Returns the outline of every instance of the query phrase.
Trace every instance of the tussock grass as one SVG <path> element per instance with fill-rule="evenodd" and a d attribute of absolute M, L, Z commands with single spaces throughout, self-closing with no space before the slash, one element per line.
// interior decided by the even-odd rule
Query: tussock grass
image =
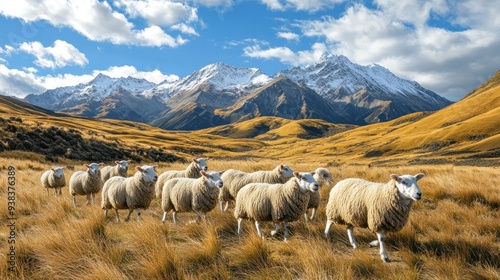
<path fill-rule="evenodd" d="M 218 207 L 208 213 L 208 222 L 192 223 L 195 213 L 180 213 L 178 226 L 172 223 L 170 214 L 166 224 L 161 223 L 162 213 L 158 199 L 153 201 L 150 208 L 142 213 L 140 221 L 135 219 L 135 212 L 129 222 L 115 222 L 113 213 L 105 220 L 98 195 L 95 206 L 85 206 L 84 197 L 78 197 L 78 208 L 73 208 L 66 186 L 61 197 L 48 196 L 39 182 L 41 173 L 52 166 L 42 162 L 27 160 L 2 159 L 0 166 L 16 166 L 17 173 L 16 208 L 16 273 L 10 273 L 5 259 L 8 249 L 6 184 L 0 184 L 0 226 L 5 229 L 0 232 L 0 279 L 241 279 L 498 279 L 500 275 L 500 228 L 498 207 L 500 199 L 500 173 L 497 168 L 461 167 L 446 165 L 371 167 L 360 165 L 323 165 L 331 170 L 336 182 L 345 178 L 356 177 L 382 182 L 388 181 L 390 173 L 413 174 L 421 172 L 426 174 L 419 184 L 423 192 L 423 199 L 415 204 L 409 222 L 400 232 L 389 234 L 386 241 L 387 249 L 392 262 L 385 264 L 379 259 L 378 248 L 369 248 L 368 243 L 376 238 L 369 230 L 356 228 L 355 232 L 360 248 L 354 251 L 349 244 L 345 227 L 334 225 L 327 240 L 323 235 L 326 219 L 324 209 L 331 187 L 321 188 L 322 201 L 315 220 L 306 222 L 302 219 L 291 224 L 292 237 L 286 244 L 281 233 L 272 238 L 269 233 L 275 226 L 271 223 L 262 223 L 261 228 L 266 235 L 264 239 L 257 237 L 253 222 L 244 221 L 242 238 L 236 236 L 237 224 L 232 207 L 223 214 Z M 310 171 L 322 166 L 318 163 L 244 160 L 232 161 L 209 160 L 210 169 L 219 171 L 234 168 L 247 171 L 269 170 L 281 163 L 288 164 L 296 171 Z M 158 166 L 159 172 L 185 169 L 186 163 L 165 163 Z M 65 172 L 67 180 L 75 170 L 80 170 L 80 163 L 71 163 L 76 167 Z M 121 210 L 120 215 L 125 215 L 126 211 Z"/>

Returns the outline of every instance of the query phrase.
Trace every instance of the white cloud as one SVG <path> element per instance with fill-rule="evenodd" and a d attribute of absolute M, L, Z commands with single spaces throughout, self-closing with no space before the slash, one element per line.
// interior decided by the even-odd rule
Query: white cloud
<path fill-rule="evenodd" d="M 102 2 L 95 0 L 80 1 L 76 0 L 61 1 L 55 0 L 34 1 L 26 0 L 17 0 L 14 6 L 10 1 L 0 1 L 0 14 L 9 17 L 19 18 L 29 22 L 41 20 L 45 20 L 55 26 L 64 26 L 72 28 L 89 39 L 95 41 L 108 41 L 115 44 L 120 44 L 146 46 L 151 46 L 166 45 L 171 47 L 175 47 L 184 44 L 185 40 L 181 38 L 175 38 L 165 33 L 162 29 L 155 25 L 151 25 L 143 30 L 134 29 L 134 25 L 121 13 L 114 11 L 106 1 Z M 153 39 L 146 34 L 152 31 L 161 38 Z"/>
<path fill-rule="evenodd" d="M 298 41 L 300 36 L 298 34 L 291 32 L 278 32 L 277 35 L 277 37 L 282 38 L 288 40 L 293 40 Z"/>
<path fill-rule="evenodd" d="M 72 45 L 64 41 L 56 40 L 52 47 L 44 47 L 40 42 L 36 42 L 22 43 L 19 48 L 19 50 L 33 55 L 36 57 L 35 64 L 41 67 L 48 68 L 59 68 L 64 67 L 68 65 L 78 65 L 82 66 L 88 64 L 88 61 L 84 54 L 82 53 Z"/>
<path fill-rule="evenodd" d="M 148 23 L 152 25 L 169 26 L 183 22 L 190 22 L 198 20 L 197 12 L 196 8 L 191 7 L 183 3 L 160 0 L 119 0 L 114 2 L 118 7 L 124 6 L 127 13 L 133 17 L 141 17 L 147 20 Z"/>
<path fill-rule="evenodd" d="M 171 82 L 180 78 L 176 75 L 165 75 L 156 69 L 151 71 L 139 71 L 133 66 L 117 66 L 111 67 L 105 70 L 94 70 L 91 74 L 75 75 L 69 74 L 49 75 L 43 76 L 37 75 L 37 70 L 33 68 L 26 68 L 22 70 L 14 69 L 9 69 L 6 65 L 0 64 L 0 94 L 12 96 L 16 96 L 22 98 L 29 94 L 38 94 L 50 89 L 68 86 L 73 86 L 82 83 L 86 83 L 90 81 L 97 75 L 101 73 L 114 78 L 125 77 L 132 77 L 145 79 L 154 83 L 160 83 L 166 80 Z"/>
<path fill-rule="evenodd" d="M 310 0 L 306 1 L 302 0 L 283 0 L 285 1 L 277 0 L 261 0 L 261 2 L 273 10 L 284 10 L 291 9 L 301 11 L 315 12 L 325 8 L 333 8 L 337 4 L 344 2 L 346 0 Z"/>
<path fill-rule="evenodd" d="M 290 49 L 286 47 L 281 47 L 264 49 L 259 45 L 250 46 L 244 48 L 244 55 L 254 58 L 271 59 L 279 59 L 282 63 L 289 64 L 293 66 L 298 66 L 303 65 L 312 64 L 320 59 L 321 55 L 325 53 L 326 49 L 325 44 L 317 43 L 313 45 L 311 50 L 294 52 Z"/>
<path fill-rule="evenodd" d="M 179 24 L 174 25 L 169 29 L 176 30 L 177 30 L 185 34 L 193 35 L 195 36 L 199 36 L 195 29 L 183 23 L 179 23 Z"/>

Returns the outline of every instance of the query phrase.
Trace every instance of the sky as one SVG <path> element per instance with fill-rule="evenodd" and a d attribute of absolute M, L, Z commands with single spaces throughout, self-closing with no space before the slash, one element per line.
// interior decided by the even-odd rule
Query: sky
<path fill-rule="evenodd" d="M 259 0 L 193 0 L 187 1 L 143 0 L 1 0 L 0 5 L 0 94 L 23 97 L 31 93 L 37 94 L 53 88 L 88 82 L 99 73 L 114 77 L 138 77 L 156 83 L 182 78 L 207 65 L 218 62 L 240 67 L 254 67 L 271 76 L 282 70 L 314 64 L 325 54 L 345 55 L 353 62 L 362 65 L 379 64 L 402 78 L 412 80 L 450 100 L 457 101 L 486 81 L 500 69 L 500 1 L 482 0 Z"/>

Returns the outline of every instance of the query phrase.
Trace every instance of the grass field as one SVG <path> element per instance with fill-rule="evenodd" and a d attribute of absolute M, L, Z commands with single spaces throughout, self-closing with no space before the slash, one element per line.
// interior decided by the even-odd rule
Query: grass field
<path fill-rule="evenodd" d="M 292 223 L 292 236 L 287 243 L 282 241 L 283 236 L 270 237 L 271 223 L 264 224 L 265 240 L 258 238 L 253 223 L 245 222 L 243 236 L 239 239 L 236 233 L 237 222 L 231 211 L 222 213 L 217 209 L 209 213 L 209 223 L 190 223 L 195 215 L 191 213 L 179 213 L 179 225 L 173 225 L 170 214 L 166 224 L 161 223 L 161 213 L 158 201 L 154 200 L 151 207 L 144 212 L 140 221 L 135 220 L 135 213 L 129 222 L 116 223 L 113 215 L 105 221 L 100 205 L 86 206 L 84 197 L 77 197 L 78 208 L 73 208 L 67 188 L 63 188 L 63 196 L 58 199 L 47 195 L 39 180 L 42 172 L 52 166 L 40 161 L 1 158 L 2 182 L 0 189 L 0 279 L 7 279 L 423 279 L 500 279 L 500 171 L 498 167 L 474 167 L 443 165 L 372 167 L 365 165 L 345 165 L 327 166 L 334 176 L 335 182 L 348 177 L 358 177 L 386 183 L 391 173 L 406 174 L 426 173 L 426 177 L 419 182 L 424 198 L 415 204 L 408 224 L 398 233 L 387 235 L 387 250 L 392 262 L 385 264 L 380 260 L 377 248 L 369 248 L 367 243 L 375 239 L 375 235 L 365 229 L 355 229 L 360 249 L 354 250 L 349 245 L 345 228 L 335 225 L 327 240 L 322 235 L 326 223 L 324 210 L 330 187 L 321 189 L 322 202 L 315 220 L 307 223 L 302 220 Z M 16 261 L 15 272 L 8 272 L 9 264 L 6 259 L 10 251 L 8 221 L 6 173 L 10 165 L 16 168 L 15 215 L 15 247 Z M 227 160 L 209 160 L 210 171 L 235 168 L 247 171 L 272 169 L 281 162 L 270 160 L 249 161 Z M 316 163 L 287 162 L 295 171 L 311 171 L 319 167 Z M 184 163 L 160 164 L 158 172 L 184 169 Z M 85 169 L 78 163 L 66 171 L 66 179 L 73 171 Z"/>

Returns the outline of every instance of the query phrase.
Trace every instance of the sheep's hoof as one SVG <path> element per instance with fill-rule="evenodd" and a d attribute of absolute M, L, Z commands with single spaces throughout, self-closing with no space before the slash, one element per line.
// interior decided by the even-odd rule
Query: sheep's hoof
<path fill-rule="evenodd" d="M 379 241 L 377 240 L 375 240 L 373 241 L 368 244 L 370 248 L 371 247 L 378 247 L 379 245 Z"/>
<path fill-rule="evenodd" d="M 271 232 L 271 236 L 275 236 L 278 232 L 279 231 L 274 230 L 272 231 Z"/>
<path fill-rule="evenodd" d="M 382 257 L 383 262 L 385 263 L 389 263 L 390 261 L 388 257 Z"/>

